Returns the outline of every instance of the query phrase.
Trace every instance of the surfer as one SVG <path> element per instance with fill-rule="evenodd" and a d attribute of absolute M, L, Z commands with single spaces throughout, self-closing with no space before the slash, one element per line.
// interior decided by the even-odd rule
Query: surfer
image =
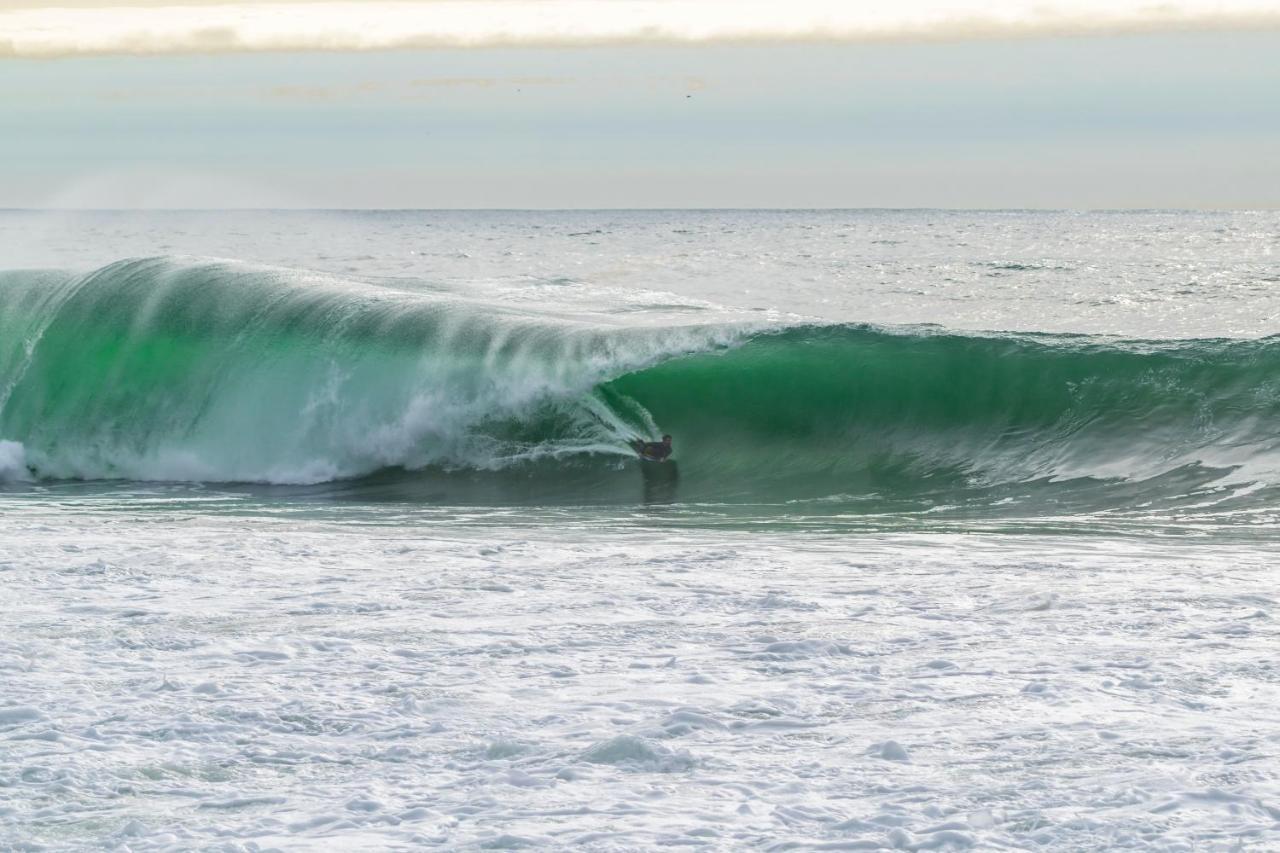
<path fill-rule="evenodd" d="M 664 461 L 672 454 L 672 435 L 663 435 L 661 442 L 646 442 L 640 439 L 635 440 L 630 444 L 643 461 Z"/>

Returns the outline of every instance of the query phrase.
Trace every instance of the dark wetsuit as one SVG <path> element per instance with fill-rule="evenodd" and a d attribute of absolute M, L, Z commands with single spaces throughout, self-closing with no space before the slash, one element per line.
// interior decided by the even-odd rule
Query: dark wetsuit
<path fill-rule="evenodd" d="M 662 442 L 645 442 L 640 440 L 636 440 L 631 444 L 637 453 L 644 459 L 655 461 L 663 461 L 672 453 L 672 447 Z"/>

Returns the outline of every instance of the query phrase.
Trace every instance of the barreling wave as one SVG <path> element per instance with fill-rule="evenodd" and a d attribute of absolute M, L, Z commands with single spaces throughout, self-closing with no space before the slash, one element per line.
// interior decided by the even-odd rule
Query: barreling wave
<path fill-rule="evenodd" d="M 394 288 L 309 274 L 224 263 L 181 263 L 164 259 L 121 261 L 84 276 L 16 272 L 0 278 L 0 439 L 21 442 L 28 465 L 41 476 L 61 478 L 116 478 L 301 483 L 354 477 L 388 467 L 502 468 L 537 456 L 623 451 L 623 438 L 650 425 L 622 419 L 590 393 L 598 382 L 665 357 L 711 346 L 734 335 L 726 330 L 608 330 L 556 316 L 513 310 L 443 292 Z"/>
<path fill-rule="evenodd" d="M 422 285 L 385 285 L 228 263 L 124 260 L 87 275 L 16 271 L 0 275 L 0 461 L 11 477 L 313 483 L 401 473 L 394 482 L 482 483 L 486 499 L 626 500 L 640 477 L 627 441 L 668 431 L 676 436 L 681 500 L 774 503 L 869 496 L 944 498 L 964 494 L 1008 495 L 1029 489 L 1069 510 L 1082 484 L 1110 486 L 1105 501 L 1183 498 L 1226 484 L 1271 484 L 1280 472 L 1280 340 L 1127 341 L 1046 335 L 956 334 L 933 328 L 887 330 L 864 326 L 612 325 L 475 300 Z"/>

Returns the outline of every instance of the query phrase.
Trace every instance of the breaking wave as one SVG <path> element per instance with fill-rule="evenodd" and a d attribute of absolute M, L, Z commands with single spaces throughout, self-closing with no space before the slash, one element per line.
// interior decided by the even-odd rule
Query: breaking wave
<path fill-rule="evenodd" d="M 708 325 L 628 326 L 576 319 L 472 299 L 425 285 L 372 283 L 229 263 L 145 259 L 119 262 L 85 275 L 23 271 L 0 274 L 0 476 L 311 484 L 363 478 L 470 485 L 463 498 L 508 499 L 622 500 L 633 494 L 637 465 L 626 443 L 637 436 L 676 435 L 681 500 L 770 503 L 870 496 L 911 498 L 982 494 L 993 500 L 1029 492 L 1067 512 L 1082 493 L 1097 504 L 1193 498 L 1209 489 L 1273 483 L 1280 468 L 1280 340 L 1125 341 L 1071 336 L 951 333 L 934 327 L 889 329 L 852 325 Z"/>

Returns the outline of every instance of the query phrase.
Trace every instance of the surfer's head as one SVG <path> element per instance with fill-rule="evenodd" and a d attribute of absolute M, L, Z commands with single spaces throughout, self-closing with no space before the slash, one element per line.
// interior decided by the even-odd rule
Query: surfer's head
<path fill-rule="evenodd" d="M 662 443 L 667 446 L 670 446 L 672 442 L 672 437 L 669 433 L 662 436 Z"/>

